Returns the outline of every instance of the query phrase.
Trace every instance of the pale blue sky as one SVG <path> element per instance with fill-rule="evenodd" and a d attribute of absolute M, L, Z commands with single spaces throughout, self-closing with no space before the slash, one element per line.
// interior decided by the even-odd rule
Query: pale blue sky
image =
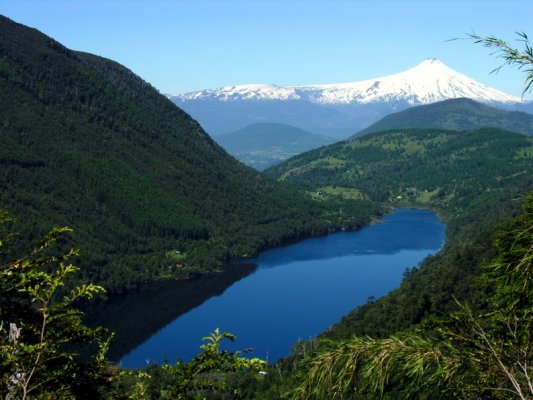
<path fill-rule="evenodd" d="M 469 41 L 446 41 L 472 31 L 484 35 L 491 34 L 509 41 L 519 47 L 514 31 L 523 31 L 533 36 L 533 0 L 447 0 L 375 1 L 313 0 L 82 0 L 0 0 L 0 13 L 16 21 L 38 29 L 72 49 L 90 52 L 113 59 L 125 65 L 164 93 L 182 93 L 201 89 L 248 83 L 271 83 L 281 85 L 317 84 L 357 81 L 400 72 L 413 66 L 428 57 L 436 57 L 451 67 L 483 83 L 514 95 L 521 96 L 524 75 L 512 68 L 505 68 L 495 76 L 488 73 L 500 64 L 488 50 Z"/>

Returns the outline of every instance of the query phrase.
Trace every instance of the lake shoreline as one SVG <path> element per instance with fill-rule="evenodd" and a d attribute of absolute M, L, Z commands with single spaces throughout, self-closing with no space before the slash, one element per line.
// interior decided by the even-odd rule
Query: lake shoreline
<path fill-rule="evenodd" d="M 440 250 L 445 240 L 444 225 L 433 211 L 409 209 L 398 209 L 383 217 L 387 223 L 373 225 L 351 232 L 336 232 L 325 236 L 309 238 L 296 244 L 264 251 L 255 259 L 237 260 L 229 270 L 231 274 L 254 261 L 259 265 L 248 275 L 239 277 L 219 294 L 170 323 L 153 335 L 151 339 L 133 351 L 153 354 L 140 359 L 150 358 L 155 361 L 162 360 L 156 355 L 168 354 L 182 354 L 179 358 L 186 359 L 197 352 L 201 338 L 217 327 L 236 334 L 238 338 L 235 350 L 252 346 L 258 350 L 253 356 L 268 357 L 272 360 L 285 355 L 299 338 L 307 338 L 319 334 L 357 306 L 364 304 L 369 296 L 380 297 L 400 285 L 405 269 L 417 265 L 429 254 Z M 139 357 L 132 353 L 122 358 L 125 368 L 137 368 L 131 358 Z M 367 264 L 372 259 L 376 259 L 364 271 L 364 279 L 358 277 L 360 267 L 353 268 L 363 262 Z M 398 256 L 403 258 L 402 262 L 392 261 Z M 271 332 L 270 337 L 264 337 L 264 332 Z M 199 322 L 206 326 L 198 329 Z M 271 318 L 275 318 L 270 324 L 265 326 Z M 329 299 L 324 304 L 320 299 Z M 217 274 L 221 277 L 227 274 Z"/>

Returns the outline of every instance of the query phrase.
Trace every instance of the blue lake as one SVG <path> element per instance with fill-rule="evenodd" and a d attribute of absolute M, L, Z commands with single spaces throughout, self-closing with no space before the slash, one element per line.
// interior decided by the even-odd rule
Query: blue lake
<path fill-rule="evenodd" d="M 224 348 L 232 350 L 254 348 L 253 355 L 274 362 L 280 357 L 288 355 L 294 344 L 300 339 L 306 340 L 321 333 L 357 306 L 366 303 L 369 296 L 380 297 L 399 286 L 406 268 L 416 266 L 427 256 L 440 250 L 445 240 L 445 226 L 432 211 L 414 209 L 398 209 L 393 213 L 384 217 L 379 222 L 354 232 L 343 232 L 306 240 L 292 245 L 262 252 L 254 262 L 258 265 L 253 273 L 235 282 L 221 294 L 211 297 L 195 308 L 182 315 L 155 333 L 146 341 L 131 351 L 120 360 L 122 367 L 137 368 L 145 366 L 147 362 L 161 363 L 165 360 L 174 363 L 178 358 L 185 361 L 198 354 L 202 336 L 206 336 L 216 328 L 235 334 L 238 339 Z"/>

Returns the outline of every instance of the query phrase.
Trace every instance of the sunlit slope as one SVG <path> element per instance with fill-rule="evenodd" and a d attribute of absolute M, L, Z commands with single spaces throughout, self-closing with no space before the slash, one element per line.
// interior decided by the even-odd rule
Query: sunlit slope
<path fill-rule="evenodd" d="M 325 196 L 332 186 L 338 191 L 356 190 L 370 199 L 396 205 L 435 207 L 450 217 L 461 215 L 473 205 L 482 209 L 484 204 L 492 206 L 500 201 L 507 203 L 520 194 L 533 188 L 533 138 L 497 129 L 484 129 L 467 133 L 428 129 L 422 130 L 396 130 L 372 134 L 350 141 L 334 144 L 299 155 L 269 169 L 267 173 L 278 180 L 300 185 Z M 492 211 L 498 214 L 498 206 Z"/>
<path fill-rule="evenodd" d="M 320 198 L 327 199 L 357 194 L 396 207 L 401 206 L 430 208 L 437 211 L 447 225 L 445 249 L 406 272 L 399 288 L 380 299 L 370 299 L 369 303 L 353 311 L 322 335 L 332 338 L 348 338 L 354 335 L 384 337 L 413 326 L 429 318 L 437 318 L 457 307 L 456 300 L 471 299 L 484 264 L 495 257 L 494 234 L 497 226 L 519 211 L 527 193 L 533 191 L 533 137 L 496 129 L 484 129 L 468 133 L 433 129 L 394 130 L 372 134 L 305 153 L 269 169 L 267 173 L 277 179 L 299 185 Z"/>

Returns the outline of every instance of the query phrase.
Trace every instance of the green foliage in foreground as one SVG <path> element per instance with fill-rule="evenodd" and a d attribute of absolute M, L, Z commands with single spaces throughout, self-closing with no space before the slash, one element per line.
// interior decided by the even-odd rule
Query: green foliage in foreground
<path fill-rule="evenodd" d="M 230 396 L 227 398 L 240 398 L 240 392 L 227 383 L 226 376 L 232 373 L 258 372 L 266 368 L 266 362 L 257 358 L 250 359 L 241 356 L 239 352 L 230 352 L 220 349 L 221 342 L 225 339 L 233 341 L 236 337 L 229 333 L 222 333 L 218 329 L 203 339 L 207 343 L 201 346 L 202 351 L 193 359 L 186 363 L 179 362 L 174 365 L 166 364 L 160 367 L 154 365 L 144 370 L 120 372 L 119 376 L 115 384 L 110 398 L 117 399 L 133 399 L 137 400 L 154 399 L 202 399 L 223 396 Z"/>
<path fill-rule="evenodd" d="M 525 32 L 516 32 L 518 37 L 517 39 L 523 47 L 522 51 L 513 47 L 507 42 L 499 38 L 492 36 L 482 36 L 474 33 L 467 35 L 468 39 L 473 40 L 475 44 L 480 44 L 494 51 L 497 58 L 503 60 L 503 64 L 491 72 L 498 72 L 503 66 L 508 65 L 517 66 L 518 69 L 523 71 L 526 75 L 525 80 L 523 94 L 530 92 L 533 88 L 533 49 Z"/>
<path fill-rule="evenodd" d="M 8 251 L 6 245 L 12 238 L 3 231 L 8 220 L 4 212 L 0 216 L 0 247 L 2 258 L 0 264 L 0 355 L 0 366 L 1 392 L 6 399 L 47 398 L 74 398 L 95 395 L 95 385 L 102 385 L 104 378 L 105 353 L 108 341 L 103 338 L 101 329 L 89 329 L 82 323 L 82 313 L 73 306 L 81 299 L 89 299 L 103 291 L 102 287 L 91 284 L 80 284 L 67 291 L 63 290 L 65 283 L 78 270 L 69 260 L 78 253 L 72 249 L 65 254 L 57 253 L 58 242 L 70 230 L 66 228 L 56 228 L 46 235 L 36 248 L 22 256 L 14 257 Z M 75 348 L 95 342 L 99 344 L 100 349 L 89 362 L 81 364 L 77 358 Z M 4 261 L 10 256 L 10 261 Z"/>
<path fill-rule="evenodd" d="M 327 340 L 320 344 L 316 354 L 302 362 L 301 385 L 291 393 L 294 398 L 317 399 L 331 398 L 346 399 L 364 398 L 368 396 L 381 398 L 392 389 L 400 398 L 533 399 L 533 195 L 530 195 L 523 214 L 509 222 L 498 235 L 496 245 L 500 253 L 484 270 L 479 279 L 479 291 L 478 304 L 459 303 L 459 309 L 440 320 L 381 339 L 369 337 L 355 337 L 345 340 Z"/>
<path fill-rule="evenodd" d="M 233 335 L 216 330 L 204 339 L 205 343 L 197 357 L 187 362 L 135 371 L 122 371 L 113 366 L 105 357 L 111 336 L 105 336 L 101 328 L 91 329 L 84 325 L 81 312 L 75 306 L 82 299 L 90 299 L 103 292 L 103 288 L 92 284 L 71 284 L 72 289 L 65 290 L 65 284 L 78 270 L 69 260 L 78 253 L 74 250 L 63 253 L 65 235 L 71 230 L 67 228 L 55 228 L 33 249 L 20 256 L 12 255 L 9 245 L 16 236 L 8 232 L 7 225 L 13 221 L 5 212 L 0 212 L 0 355 L 0 394 L 6 399 L 195 399 L 218 395 L 238 396 L 239 392 L 225 382 L 225 376 L 230 373 L 240 373 L 263 370 L 267 364 L 259 359 L 242 357 L 240 353 L 221 350 L 220 345 L 223 340 L 235 340 Z M 83 361 L 79 356 L 80 351 L 88 346 L 93 356 Z"/>

